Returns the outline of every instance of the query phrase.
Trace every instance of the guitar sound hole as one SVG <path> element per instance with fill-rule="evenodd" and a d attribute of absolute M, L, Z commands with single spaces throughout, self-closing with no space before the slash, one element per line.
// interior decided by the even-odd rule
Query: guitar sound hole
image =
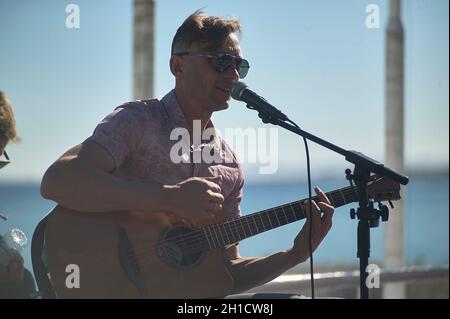
<path fill-rule="evenodd" d="M 182 226 L 177 227 L 173 227 L 166 232 L 159 241 L 157 246 L 157 255 L 167 264 L 173 267 L 182 268 L 184 269 L 193 267 L 200 262 L 207 252 L 205 239 L 202 232 L 198 230 L 194 230 L 188 227 Z"/>

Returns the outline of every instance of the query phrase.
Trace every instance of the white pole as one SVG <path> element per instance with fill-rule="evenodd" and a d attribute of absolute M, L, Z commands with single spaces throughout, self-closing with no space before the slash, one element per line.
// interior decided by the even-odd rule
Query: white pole
<path fill-rule="evenodd" d="M 134 99 L 150 99 L 154 97 L 154 46 L 155 24 L 155 17 L 154 10 L 155 4 L 154 0 L 134 0 L 134 28 L 133 77 Z"/>
<path fill-rule="evenodd" d="M 401 4 L 400 0 L 390 0 L 390 12 L 389 20 L 386 32 L 386 84 L 385 131 L 385 143 L 386 165 L 400 173 L 404 173 L 404 37 L 403 28 L 400 16 L 401 8 Z M 389 221 L 384 224 L 385 229 L 384 246 L 384 267 L 396 267 L 405 265 L 404 240 L 404 194 L 402 194 L 403 200 L 395 202 L 395 208 L 390 210 Z M 383 298 L 405 298 L 405 283 L 383 284 Z"/>

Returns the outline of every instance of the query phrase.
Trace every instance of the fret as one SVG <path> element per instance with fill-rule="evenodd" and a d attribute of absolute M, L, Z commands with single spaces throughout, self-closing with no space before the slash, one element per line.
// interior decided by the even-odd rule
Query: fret
<path fill-rule="evenodd" d="M 267 230 L 265 226 L 264 222 L 262 218 L 262 214 L 258 214 L 258 215 L 260 218 L 262 225 L 263 231 L 266 231 Z"/>
<path fill-rule="evenodd" d="M 232 232 L 233 241 L 236 242 L 240 241 L 242 238 L 246 238 L 242 236 L 241 235 L 241 228 L 238 224 L 238 220 L 240 219 L 234 219 L 229 222 L 230 226 L 231 234 Z M 237 240 L 236 241 L 235 235 L 237 236 Z M 242 223 L 241 224 L 242 226 Z M 244 235 L 245 237 L 245 234 Z"/>
<path fill-rule="evenodd" d="M 238 242 L 240 241 L 242 237 L 241 236 L 241 231 L 237 224 L 237 220 L 232 220 L 230 223 L 230 229 L 232 233 L 233 242 Z"/>
<path fill-rule="evenodd" d="M 207 240 L 210 251 L 213 247 L 211 245 L 210 241 L 206 232 L 206 229 L 203 229 L 204 234 Z"/>
<path fill-rule="evenodd" d="M 214 247 L 219 247 L 219 243 L 218 242 L 216 246 L 216 241 L 214 240 L 214 236 L 211 230 L 212 227 L 207 227 L 209 232 L 211 235 L 211 239 L 213 243 Z"/>
<path fill-rule="evenodd" d="M 296 205 L 298 206 L 296 214 L 297 221 L 298 220 L 305 218 L 307 216 L 304 213 L 302 206 L 299 200 L 292 205 Z M 299 217 L 298 214 L 298 213 L 300 213 Z"/>
<path fill-rule="evenodd" d="M 237 242 L 236 241 L 234 234 L 235 232 L 234 233 L 232 226 L 233 225 L 230 221 L 225 224 L 228 226 L 229 234 L 230 236 L 229 237 L 231 240 L 230 244 L 231 243 Z"/>
<path fill-rule="evenodd" d="M 305 219 L 307 218 L 307 216 L 303 206 L 299 204 L 299 208 L 302 215 L 302 218 Z"/>
<path fill-rule="evenodd" d="M 270 212 L 266 212 L 265 214 L 269 222 L 270 227 L 271 229 L 274 228 L 271 221 L 270 216 Z"/>
<path fill-rule="evenodd" d="M 282 205 L 281 208 L 286 220 L 286 224 L 289 223 L 289 219 L 288 219 L 286 214 L 284 210 L 284 208 Z"/>
<path fill-rule="evenodd" d="M 259 231 L 255 218 L 255 214 L 250 215 L 252 216 L 253 221 L 256 228 L 256 233 L 259 233 Z"/>
<path fill-rule="evenodd" d="M 217 234 L 217 232 L 213 224 L 212 227 L 212 228 L 214 232 L 214 234 L 217 240 L 218 246 L 219 248 L 220 246 L 220 240 Z"/>
<path fill-rule="evenodd" d="M 245 237 L 241 236 L 241 229 L 239 225 L 238 226 L 238 221 L 237 219 L 233 219 L 230 223 L 230 227 L 232 231 L 233 235 L 233 238 L 234 242 L 238 242 Z M 235 234 L 236 236 L 238 238 L 235 238 Z M 231 227 L 232 226 L 234 227 Z"/>
<path fill-rule="evenodd" d="M 246 220 L 250 235 L 250 236 L 255 234 L 253 232 L 253 231 L 250 225 L 249 218 L 249 216 L 246 216 L 245 219 Z"/>
<path fill-rule="evenodd" d="M 353 193 L 351 189 L 345 189 L 341 191 L 343 192 L 341 193 L 344 193 L 345 201 L 347 203 L 349 203 L 353 201 L 353 197 L 354 197 L 352 193 Z"/>
<path fill-rule="evenodd" d="M 222 242 L 220 243 L 225 244 L 225 241 L 222 233 L 220 227 L 220 225 L 217 225 L 217 228 L 220 235 L 222 239 Z"/>
<path fill-rule="evenodd" d="M 244 226 L 242 222 L 242 218 L 237 219 L 240 221 L 241 226 L 244 233 L 244 238 L 247 237 L 247 234 L 246 234 Z"/>
<path fill-rule="evenodd" d="M 230 243 L 230 237 L 228 236 L 228 232 L 226 227 L 227 225 L 227 223 L 223 223 L 225 224 L 222 224 L 222 230 L 225 234 L 226 238 L 226 242 L 224 243 Z"/>
<path fill-rule="evenodd" d="M 346 202 L 344 194 L 343 194 L 342 190 L 339 190 L 340 195 L 341 194 L 343 201 L 344 204 L 346 204 Z"/>
<path fill-rule="evenodd" d="M 289 206 L 291 209 L 293 217 L 293 220 L 297 220 L 297 216 L 296 215 L 292 204 L 289 205 Z"/>
<path fill-rule="evenodd" d="M 271 209 L 275 212 L 275 214 L 278 224 L 279 227 L 281 225 L 280 221 L 278 217 L 278 215 L 275 209 Z"/>
<path fill-rule="evenodd" d="M 266 212 L 268 216 L 273 227 L 277 227 L 280 225 L 278 224 L 277 223 L 276 216 L 275 218 L 272 210 L 269 210 Z"/>
<path fill-rule="evenodd" d="M 339 197 L 338 197 L 336 192 L 330 192 L 330 196 L 329 196 L 331 204 L 335 207 L 339 207 L 340 206 L 339 203 L 340 202 Z"/>
<path fill-rule="evenodd" d="M 328 199 L 329 197 L 330 202 L 332 205 L 332 206 L 336 207 L 336 206 L 333 199 L 333 195 L 331 192 L 327 194 Z"/>
<path fill-rule="evenodd" d="M 281 225 L 285 225 L 285 221 L 283 219 L 283 211 L 281 207 L 277 207 L 276 210 L 281 223 Z"/>

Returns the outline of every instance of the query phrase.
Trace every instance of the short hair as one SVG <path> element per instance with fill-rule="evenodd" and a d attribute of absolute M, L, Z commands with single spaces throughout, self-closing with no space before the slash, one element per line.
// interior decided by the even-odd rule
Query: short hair
<path fill-rule="evenodd" d="M 14 142 L 18 142 L 19 138 L 16 131 L 16 125 L 13 112 L 12 107 L 10 102 L 4 93 L 0 90 L 0 138 L 4 138 L 8 141 L 10 140 Z"/>
<path fill-rule="evenodd" d="M 171 54 L 187 50 L 194 44 L 199 44 L 203 46 L 205 50 L 212 51 L 216 51 L 222 46 L 225 39 L 230 34 L 235 33 L 240 36 L 241 34 L 241 28 L 239 20 L 235 19 L 227 19 L 215 16 L 207 16 L 201 11 L 196 11 L 188 17 L 178 29 L 172 41 Z"/>

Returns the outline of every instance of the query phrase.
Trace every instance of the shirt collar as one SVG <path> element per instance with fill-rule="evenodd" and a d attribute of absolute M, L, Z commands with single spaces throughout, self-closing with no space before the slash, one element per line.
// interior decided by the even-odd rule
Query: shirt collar
<path fill-rule="evenodd" d="M 187 124 L 187 121 L 175 94 L 175 90 L 171 90 L 170 92 L 165 95 L 161 101 L 167 113 L 172 126 L 172 129 L 181 127 L 186 129 L 192 134 Z M 210 120 L 206 128 L 213 128 L 213 133 L 212 140 L 207 143 L 203 143 L 199 146 L 195 146 L 198 147 L 208 146 L 220 149 L 220 141 L 218 133 L 215 128 L 211 120 Z"/>
<path fill-rule="evenodd" d="M 161 101 L 166 111 L 172 126 L 172 129 L 180 127 L 188 129 L 187 121 L 181 108 L 177 100 L 174 89 L 165 95 Z"/>

